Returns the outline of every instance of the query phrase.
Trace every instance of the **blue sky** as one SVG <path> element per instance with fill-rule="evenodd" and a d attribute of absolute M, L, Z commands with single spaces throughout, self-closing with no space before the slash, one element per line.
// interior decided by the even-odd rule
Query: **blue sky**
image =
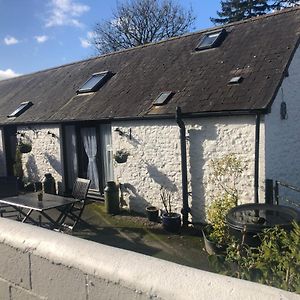
<path fill-rule="evenodd" d="M 113 9 L 116 7 L 117 0 L 0 0 L 0 79 L 8 78 L 19 74 L 25 74 L 52 67 L 88 58 L 95 54 L 95 50 L 86 42 L 96 23 L 102 20 L 111 18 Z M 194 30 L 198 30 L 213 26 L 208 17 L 215 16 L 220 4 L 220 0 L 177 0 L 186 8 L 192 7 L 197 18 Z"/>

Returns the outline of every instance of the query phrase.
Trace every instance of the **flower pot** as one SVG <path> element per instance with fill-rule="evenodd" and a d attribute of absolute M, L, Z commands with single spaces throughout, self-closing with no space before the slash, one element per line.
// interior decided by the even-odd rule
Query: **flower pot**
<path fill-rule="evenodd" d="M 162 220 L 163 228 L 167 231 L 173 233 L 177 233 L 180 231 L 181 225 L 181 215 L 177 213 L 173 213 L 167 214 L 169 213 L 163 213 L 162 216 Z"/>
<path fill-rule="evenodd" d="M 153 222 L 157 222 L 159 213 L 159 209 L 157 207 L 153 206 L 150 206 L 146 207 L 147 216 L 149 221 Z"/>
<path fill-rule="evenodd" d="M 18 146 L 21 153 L 23 153 L 23 154 L 31 152 L 32 148 L 31 144 L 27 143 L 21 143 L 23 142 L 19 143 L 19 146 Z"/>
<path fill-rule="evenodd" d="M 118 163 L 123 163 L 127 162 L 127 160 L 128 156 L 115 156 L 115 161 Z"/>
<path fill-rule="evenodd" d="M 209 230 L 211 230 L 211 228 L 210 226 L 206 226 L 206 228 L 202 229 L 202 233 L 203 235 L 205 248 L 206 252 L 210 255 L 217 255 L 224 254 L 226 251 L 226 245 L 221 245 L 209 239 Z"/>

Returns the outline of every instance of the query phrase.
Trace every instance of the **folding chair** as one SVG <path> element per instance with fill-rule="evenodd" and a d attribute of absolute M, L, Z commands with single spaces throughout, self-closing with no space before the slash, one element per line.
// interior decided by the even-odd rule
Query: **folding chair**
<path fill-rule="evenodd" d="M 79 178 L 77 178 L 73 186 L 72 195 L 73 198 L 80 200 L 80 202 L 74 204 L 67 213 L 65 218 L 62 222 L 62 226 L 60 227 L 66 227 L 71 230 L 73 230 L 77 224 L 81 219 L 81 216 L 85 207 L 86 203 L 86 199 L 89 188 L 91 181 L 87 179 Z M 64 222 L 66 218 L 70 220 L 73 221 L 71 225 L 64 223 Z"/>

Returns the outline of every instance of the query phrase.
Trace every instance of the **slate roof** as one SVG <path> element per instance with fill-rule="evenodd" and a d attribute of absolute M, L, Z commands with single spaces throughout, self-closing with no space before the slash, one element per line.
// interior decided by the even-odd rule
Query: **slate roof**
<path fill-rule="evenodd" d="M 220 47 L 202 51 L 194 51 L 201 37 L 212 29 L 190 34 L 165 41 L 118 52 L 11 79 L 0 81 L 0 124 L 18 123 L 59 122 L 78 120 L 94 120 L 145 117 L 152 115 L 166 116 L 174 115 L 176 106 L 181 106 L 183 113 L 201 113 L 264 110 L 268 109 L 274 98 L 288 66 L 298 45 L 300 30 L 300 9 L 296 8 L 224 26 L 228 34 Z M 96 93 L 77 95 L 75 91 L 94 73 L 106 70 L 112 71 L 115 75 Z M 175 95 L 165 106 L 153 107 L 152 103 L 161 91 L 175 91 Z M 15 120 L 6 116 L 16 109 L 20 103 L 25 101 L 31 101 L 34 105 Z M 228 85 L 228 81 L 235 76 L 244 76 L 244 81 L 238 85 Z"/>

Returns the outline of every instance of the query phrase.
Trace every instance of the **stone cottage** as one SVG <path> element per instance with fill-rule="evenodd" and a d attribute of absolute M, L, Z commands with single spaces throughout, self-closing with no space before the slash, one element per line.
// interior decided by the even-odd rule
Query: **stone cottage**
<path fill-rule="evenodd" d="M 263 193 L 265 178 L 285 180 L 300 186 L 300 161 L 298 154 L 300 139 L 296 129 L 300 127 L 300 104 L 299 97 L 300 75 L 300 52 L 299 46 L 300 23 L 300 9 L 295 8 L 268 15 L 194 33 L 151 44 L 117 52 L 7 80 L 0 81 L 0 175 L 13 175 L 16 147 L 19 140 L 30 141 L 33 150 L 22 156 L 24 175 L 30 181 L 40 181 L 46 173 L 52 173 L 61 192 L 69 191 L 76 176 L 92 179 L 90 196 L 101 198 L 105 184 L 109 180 L 116 180 L 123 184 L 124 199 L 132 209 L 142 212 L 147 204 L 160 205 L 160 187 L 163 186 L 173 194 L 175 210 L 180 211 L 183 197 L 188 197 L 192 221 L 203 221 L 205 217 L 205 207 L 210 200 L 209 193 L 213 188 L 208 178 L 210 172 L 209 161 L 234 152 L 248 167 L 239 183 L 243 202 L 264 201 Z M 180 129 L 175 119 L 176 107 L 180 107 L 186 136 L 188 194 L 182 196 L 182 166 Z M 112 157 L 121 148 L 129 152 L 128 160 L 120 165 Z"/>

